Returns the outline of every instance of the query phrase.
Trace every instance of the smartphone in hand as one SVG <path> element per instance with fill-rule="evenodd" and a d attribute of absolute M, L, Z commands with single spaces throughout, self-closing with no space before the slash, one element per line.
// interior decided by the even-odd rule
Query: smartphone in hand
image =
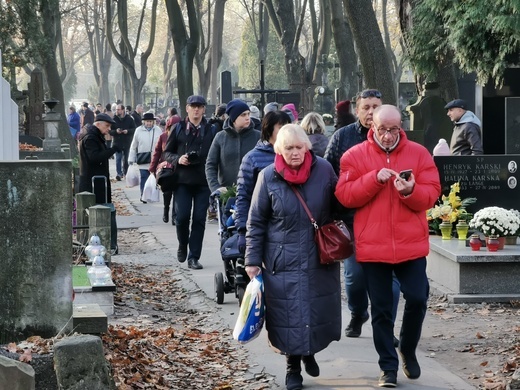
<path fill-rule="evenodd" d="M 406 169 L 408 170 L 404 170 L 400 172 L 399 173 L 399 177 L 400 177 L 405 180 L 408 181 L 411 175 L 412 171 L 412 169 Z"/>

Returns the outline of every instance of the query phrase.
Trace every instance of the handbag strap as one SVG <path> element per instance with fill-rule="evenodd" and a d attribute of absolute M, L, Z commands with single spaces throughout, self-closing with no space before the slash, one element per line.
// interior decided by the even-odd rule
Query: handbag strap
<path fill-rule="evenodd" d="M 152 136 L 151 143 L 150 153 L 152 152 L 154 144 L 154 138 L 155 126 L 154 124 Z"/>
<path fill-rule="evenodd" d="M 318 231 L 319 227 L 317 223 L 309 209 L 305 201 L 299 191 L 292 185 L 290 185 L 291 188 L 297 196 L 309 218 L 313 227 Z"/>

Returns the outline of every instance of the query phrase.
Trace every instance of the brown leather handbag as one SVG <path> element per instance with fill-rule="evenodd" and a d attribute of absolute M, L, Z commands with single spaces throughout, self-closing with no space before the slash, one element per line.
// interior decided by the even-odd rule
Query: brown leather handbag
<path fill-rule="evenodd" d="M 352 255 L 354 250 L 353 245 L 353 238 L 350 231 L 343 221 L 337 220 L 319 227 L 316 221 L 313 217 L 305 201 L 297 189 L 293 186 L 291 186 L 292 190 L 293 190 L 303 206 L 315 230 L 315 239 L 318 249 L 321 264 L 330 264 L 338 261 L 342 261 Z"/>

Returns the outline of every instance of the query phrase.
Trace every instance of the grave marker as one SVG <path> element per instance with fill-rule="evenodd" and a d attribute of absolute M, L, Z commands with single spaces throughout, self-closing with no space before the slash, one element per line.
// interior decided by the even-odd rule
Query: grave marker
<path fill-rule="evenodd" d="M 442 189 L 442 194 L 447 195 L 449 191 L 449 186 L 456 182 L 460 182 L 460 197 L 464 199 L 470 197 L 477 197 L 477 202 L 469 207 L 469 211 L 473 213 L 484 207 L 496 206 L 508 209 L 514 208 L 520 211 L 520 155 L 480 155 L 478 156 L 435 156 L 434 160 L 439 172 Z"/>

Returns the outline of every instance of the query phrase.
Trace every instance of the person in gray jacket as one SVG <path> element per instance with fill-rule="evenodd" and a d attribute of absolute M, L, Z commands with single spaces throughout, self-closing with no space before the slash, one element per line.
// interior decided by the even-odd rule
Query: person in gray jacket
<path fill-rule="evenodd" d="M 454 123 L 454 127 L 450 144 L 451 154 L 455 156 L 460 155 L 479 155 L 483 154 L 481 126 L 481 122 L 475 114 L 467 109 L 467 102 L 461 99 L 456 99 L 451 101 L 444 107 L 447 111 L 447 115 Z"/>
<path fill-rule="evenodd" d="M 225 192 L 226 187 L 236 184 L 238 173 L 242 159 L 248 152 L 254 148 L 260 137 L 260 131 L 254 129 L 254 126 L 250 118 L 250 109 L 248 105 L 240 99 L 233 99 L 226 105 L 226 113 L 229 117 L 224 121 L 223 130 L 217 133 L 212 143 L 206 162 L 205 171 L 209 187 L 212 193 L 218 190 Z"/>
<path fill-rule="evenodd" d="M 303 128 L 296 124 L 286 124 L 280 130 L 274 145 L 275 155 L 274 163 L 261 170 L 253 194 L 247 224 L 245 262 L 247 275 L 252 278 L 262 272 L 265 288 L 265 322 L 270 345 L 276 352 L 286 355 L 287 368 L 286 385 L 287 390 L 302 389 L 301 360 L 309 376 L 319 376 L 320 370 L 314 355 L 327 347 L 332 341 L 341 339 L 341 295 L 339 263 L 324 265 L 320 264 L 318 249 L 314 240 L 315 230 L 304 208 L 293 190 L 299 191 L 319 226 L 331 222 L 335 199 L 334 193 L 337 177 L 331 165 L 311 151 L 312 146 Z"/>

